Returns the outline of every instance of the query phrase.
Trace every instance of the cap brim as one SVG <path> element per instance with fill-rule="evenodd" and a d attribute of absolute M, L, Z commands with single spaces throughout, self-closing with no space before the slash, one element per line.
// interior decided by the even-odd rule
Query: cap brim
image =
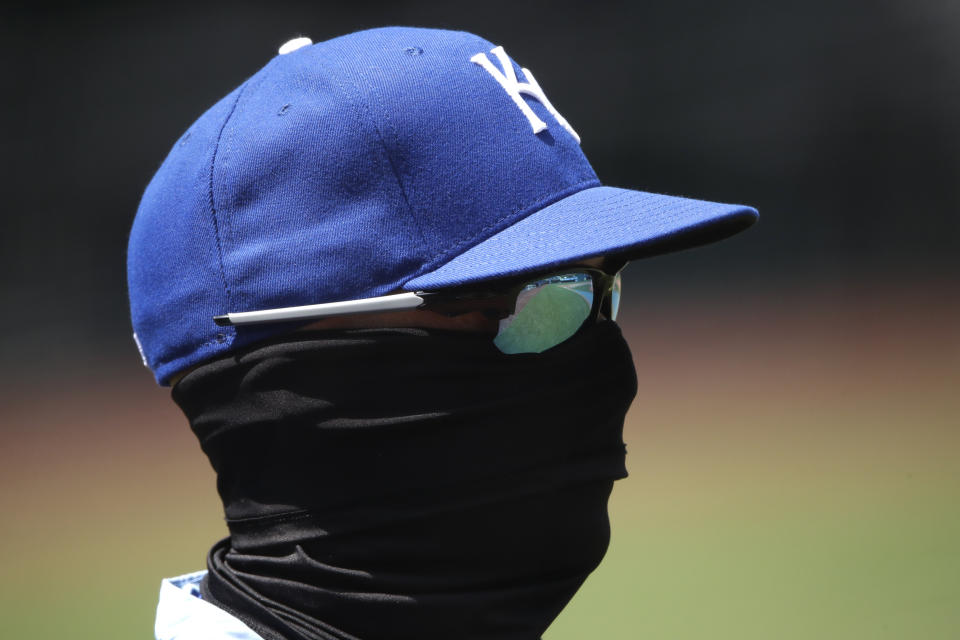
<path fill-rule="evenodd" d="M 749 227 L 758 219 L 757 210 L 747 206 L 724 204 L 603 186 L 582 190 L 533 213 L 509 227 L 482 241 L 438 268 L 408 281 L 403 287 L 408 290 L 438 289 L 547 269 L 592 256 L 617 255 L 632 259 L 693 247 L 723 239 Z"/>

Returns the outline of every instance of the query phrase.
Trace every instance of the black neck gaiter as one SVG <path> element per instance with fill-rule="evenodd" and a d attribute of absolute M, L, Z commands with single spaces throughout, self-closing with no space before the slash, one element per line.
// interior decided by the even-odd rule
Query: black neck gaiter
<path fill-rule="evenodd" d="M 493 345 L 489 336 L 413 329 L 384 329 L 295 334 L 204 365 L 183 378 L 172 391 L 215 469 L 230 535 L 211 549 L 203 596 L 240 618 L 267 640 L 334 639 L 537 640 L 604 556 L 610 538 L 606 504 L 614 480 L 624 477 L 623 418 L 637 388 L 630 352 L 615 323 L 601 322 L 543 354 L 503 355 Z"/>

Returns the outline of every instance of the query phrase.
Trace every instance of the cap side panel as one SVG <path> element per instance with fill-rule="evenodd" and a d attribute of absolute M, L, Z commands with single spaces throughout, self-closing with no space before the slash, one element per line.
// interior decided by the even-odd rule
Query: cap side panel
<path fill-rule="evenodd" d="M 161 384 L 182 365 L 196 363 L 229 347 L 235 333 L 204 321 L 203 316 L 228 304 L 216 234 L 212 222 L 209 194 L 210 169 L 218 136 L 240 92 L 238 87 L 204 113 L 174 145 L 147 187 L 140 202 L 128 241 L 127 270 L 132 322 L 148 364 Z"/>
<path fill-rule="evenodd" d="M 233 291 L 233 306 L 222 313 L 301 305 L 381 295 L 397 289 L 424 260 L 427 253 L 383 146 L 348 88 L 353 77 L 334 41 L 303 48 L 275 59 L 255 76 L 226 127 L 215 180 L 219 214 L 227 230 L 224 251 L 225 269 Z"/>
<path fill-rule="evenodd" d="M 237 124 L 230 124 L 236 114 L 238 119 L 242 118 L 245 104 L 244 95 L 256 94 L 277 58 L 274 58 L 244 83 L 231 110 L 221 128 L 211 163 L 210 178 L 210 202 L 214 217 L 227 291 L 226 301 L 230 311 L 238 307 L 237 297 L 232 292 L 240 288 L 242 281 L 238 276 L 232 260 L 232 255 L 235 247 L 243 244 L 242 231 L 239 237 L 233 226 L 237 204 L 248 197 L 250 185 L 244 185 L 247 190 L 240 194 L 236 190 L 238 181 L 235 174 L 243 170 L 243 155 L 246 150 L 240 149 L 240 163 L 235 160 L 236 142 L 234 134 Z"/>
<path fill-rule="evenodd" d="M 350 96 L 350 102 L 356 111 L 359 120 L 374 133 L 396 183 L 405 205 L 405 212 L 417 234 L 417 241 L 430 252 L 433 248 L 431 240 L 426 235 L 413 211 L 409 196 L 398 169 L 397 159 L 393 157 L 387 144 L 383 130 L 378 126 L 369 104 L 360 94 L 356 86 L 338 79 L 337 84 L 344 96 Z M 364 77 L 358 73 L 355 77 L 360 81 Z"/>

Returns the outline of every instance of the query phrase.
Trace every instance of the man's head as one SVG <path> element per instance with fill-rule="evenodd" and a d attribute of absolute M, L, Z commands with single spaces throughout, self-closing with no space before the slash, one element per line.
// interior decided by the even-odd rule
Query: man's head
<path fill-rule="evenodd" d="M 510 61 L 503 49 L 470 33 L 389 27 L 352 34 L 311 46 L 291 47 L 205 113 L 177 142 L 146 190 L 130 235 L 128 274 L 133 325 L 146 362 L 162 385 L 196 364 L 297 327 L 296 323 L 218 327 L 214 316 L 376 297 L 401 292 L 440 292 L 546 272 L 596 256 L 637 257 L 716 240 L 748 227 L 757 217 L 753 209 L 603 187 L 579 148 L 579 135 L 548 99 L 531 72 Z"/>
<path fill-rule="evenodd" d="M 279 56 L 204 114 L 177 142 L 145 192 L 129 239 L 128 270 L 132 319 L 145 361 L 162 385 L 179 379 L 172 392 L 215 469 L 230 536 L 209 553 L 204 599 L 236 614 L 265 637 L 538 638 L 604 555 L 610 537 L 606 503 L 615 480 L 626 476 L 622 423 L 637 389 L 632 356 L 614 320 L 619 300 L 619 270 L 628 259 L 716 240 L 751 225 L 755 210 L 602 186 L 581 151 L 579 134 L 550 101 L 531 72 L 513 63 L 499 46 L 467 33 L 390 27 L 362 32 L 310 46 L 302 40 L 284 46 Z"/>

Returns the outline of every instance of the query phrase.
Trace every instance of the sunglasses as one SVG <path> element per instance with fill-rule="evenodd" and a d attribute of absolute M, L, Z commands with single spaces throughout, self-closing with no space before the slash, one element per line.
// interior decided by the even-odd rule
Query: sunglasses
<path fill-rule="evenodd" d="M 411 292 L 356 300 L 226 314 L 214 317 L 215 324 L 222 326 L 237 326 L 306 320 L 365 313 L 419 309 L 429 310 L 448 316 L 455 316 L 478 311 L 490 318 L 499 320 L 499 328 L 492 342 L 501 352 L 509 354 L 542 352 L 560 344 L 577 334 L 582 328 L 599 320 L 602 315 L 611 320 L 616 320 L 620 306 L 622 266 L 614 273 L 588 267 L 573 267 L 523 280 L 500 281 L 495 285 L 480 289 L 468 287 L 438 291 Z"/>

